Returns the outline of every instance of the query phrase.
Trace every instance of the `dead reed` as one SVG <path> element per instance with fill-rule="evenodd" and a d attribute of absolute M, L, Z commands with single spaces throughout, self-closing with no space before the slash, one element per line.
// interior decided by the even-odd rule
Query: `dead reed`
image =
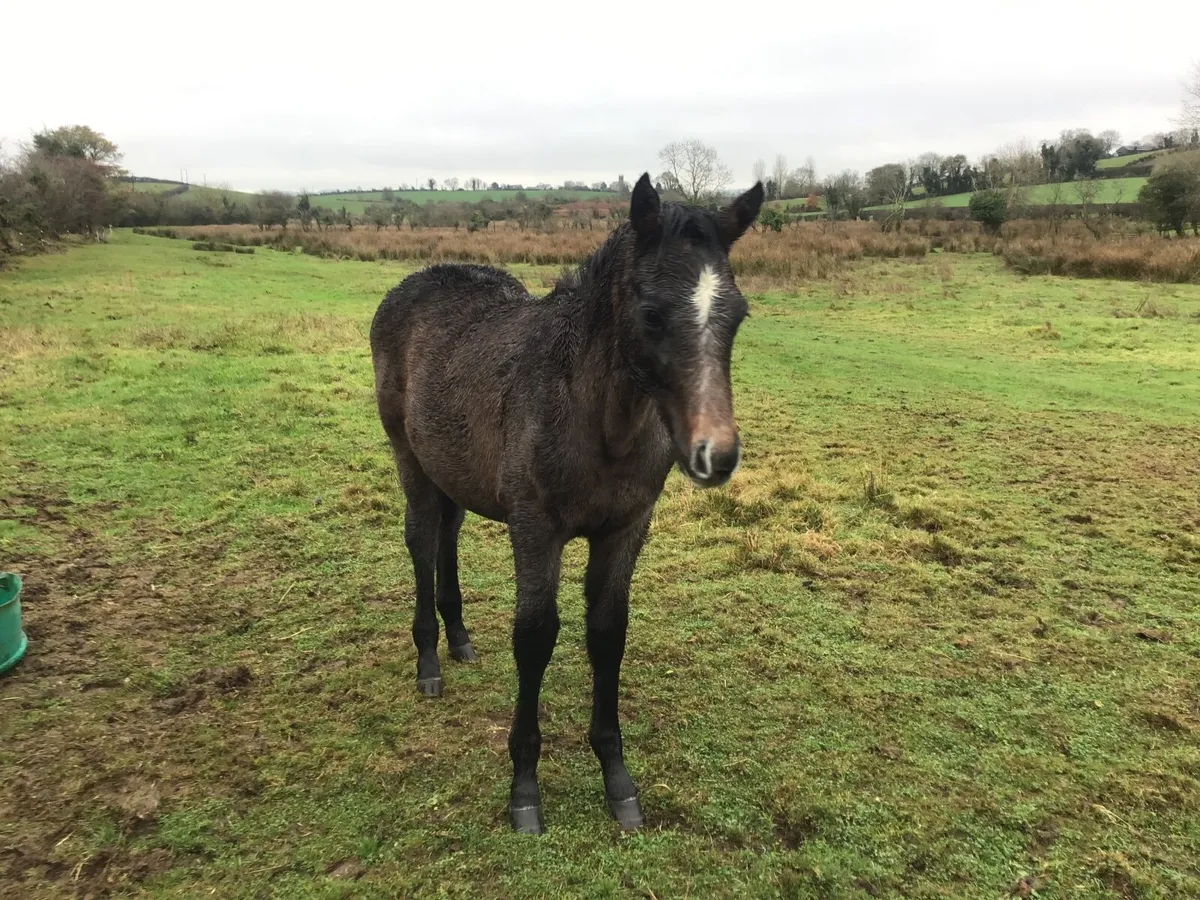
<path fill-rule="evenodd" d="M 1019 238 L 1003 241 L 997 251 L 1009 266 L 1022 273 L 1183 283 L 1200 283 L 1200 238 L 1168 239 L 1153 235 L 1121 235 L 1102 240 L 1074 237 Z"/>
<path fill-rule="evenodd" d="M 265 246 L 324 257 L 363 260 L 404 260 L 424 263 L 465 261 L 495 265 L 518 264 L 557 266 L 577 264 L 591 254 L 605 237 L 606 231 L 566 228 L 551 231 L 513 228 L 498 222 L 493 228 L 471 232 L 461 229 L 329 228 L 319 231 L 264 229 L 248 225 L 181 227 L 166 229 L 147 229 L 146 233 L 235 246 Z M 829 278 L 851 261 L 868 257 L 922 257 L 932 248 L 934 237 L 919 233 L 915 228 L 886 233 L 870 221 L 826 224 L 800 223 L 781 232 L 751 232 L 736 245 L 731 261 L 735 274 L 752 280 L 760 287 L 785 287 L 796 281 Z"/>
<path fill-rule="evenodd" d="M 973 221 L 906 220 L 899 229 L 885 232 L 876 222 L 794 222 L 779 232 L 761 230 L 748 233 L 736 246 L 730 260 L 734 271 L 750 290 L 787 289 L 800 282 L 833 278 L 851 262 L 865 258 L 916 258 L 935 250 L 958 253 L 993 252 L 1021 273 L 1175 282 L 1200 282 L 1200 238 L 1168 239 L 1146 231 L 1142 223 L 1112 222 L 1099 240 L 1081 221 L 1018 220 L 1006 224 L 999 236 L 986 233 Z M 497 222 L 477 231 L 447 228 L 387 229 L 330 227 L 323 230 L 263 229 L 250 225 L 204 226 L 146 230 L 150 234 L 245 247 L 266 246 L 324 257 L 367 261 L 400 260 L 428 263 L 457 261 L 501 265 L 570 266 L 585 260 L 606 236 L 606 228 L 521 229 L 514 223 Z"/>

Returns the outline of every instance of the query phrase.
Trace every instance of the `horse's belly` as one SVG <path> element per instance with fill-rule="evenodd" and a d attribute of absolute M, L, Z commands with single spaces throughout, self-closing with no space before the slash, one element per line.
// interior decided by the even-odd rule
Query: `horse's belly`
<path fill-rule="evenodd" d="M 499 477 L 501 463 L 502 437 L 498 429 L 490 428 L 476 416 L 470 418 L 454 404 L 438 405 L 417 402 L 406 417 L 406 428 L 410 447 L 422 469 L 438 488 L 460 506 L 483 517 L 504 522 L 506 514 L 500 500 Z"/>

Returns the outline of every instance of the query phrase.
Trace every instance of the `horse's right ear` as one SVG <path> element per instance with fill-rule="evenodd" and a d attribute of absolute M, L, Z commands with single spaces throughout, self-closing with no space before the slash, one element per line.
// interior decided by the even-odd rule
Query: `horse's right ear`
<path fill-rule="evenodd" d="M 661 232 L 661 205 L 659 196 L 652 184 L 648 173 L 644 173 L 633 187 L 630 209 L 630 220 L 636 234 L 643 239 L 653 239 L 658 237 Z"/>

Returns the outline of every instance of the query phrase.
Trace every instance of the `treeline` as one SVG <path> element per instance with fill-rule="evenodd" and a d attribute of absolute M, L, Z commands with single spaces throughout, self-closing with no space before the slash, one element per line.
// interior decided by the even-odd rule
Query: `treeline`
<path fill-rule="evenodd" d="M 440 182 L 435 178 L 428 178 L 423 182 L 411 184 L 404 182 L 395 187 L 339 189 L 314 192 L 312 196 L 340 196 L 359 193 L 379 193 L 385 201 L 392 201 L 396 193 L 414 192 L 505 191 L 528 191 L 549 192 L 558 190 L 567 191 L 585 191 L 613 193 L 619 197 L 629 197 L 632 189 L 623 174 L 612 182 L 600 181 L 588 183 L 582 181 L 566 180 L 560 187 L 546 182 L 528 185 L 516 183 L 487 182 L 477 176 L 461 180 L 456 177 L 448 177 Z"/>
<path fill-rule="evenodd" d="M 920 198 L 933 199 L 959 194 L 990 190 L 1011 192 L 1040 184 L 1061 183 L 1104 177 L 1149 176 L 1162 155 L 1155 152 L 1200 148 L 1200 130 L 1193 128 L 1151 135 L 1131 144 L 1121 146 L 1118 132 L 1110 130 L 1094 134 L 1087 130 L 1064 131 L 1057 139 L 1034 146 L 1025 140 L 1011 143 L 973 162 L 964 154 L 925 153 L 915 159 L 886 163 L 862 173 L 847 169 L 818 179 L 811 156 L 803 167 L 789 168 L 785 155 L 777 155 L 770 169 L 761 158 L 754 166 L 753 177 L 763 182 L 768 199 L 806 199 L 807 212 L 823 211 L 833 218 L 856 218 L 868 207 L 896 207 Z M 1100 167 L 1101 161 L 1138 153 L 1152 153 L 1143 163 L 1140 159 L 1132 166 Z"/>
<path fill-rule="evenodd" d="M 571 201 L 565 197 L 530 197 L 522 191 L 507 199 L 419 204 L 401 197 L 369 204 L 362 213 L 352 213 L 343 205 L 333 209 L 313 201 L 317 195 L 264 191 L 246 201 L 228 193 L 191 191 L 170 196 L 165 193 L 138 193 L 130 195 L 115 210 L 115 225 L 129 227 L 220 225 L 243 224 L 320 231 L 333 226 L 381 230 L 389 228 L 460 228 L 474 232 L 500 222 L 513 222 L 517 228 L 545 229 L 552 221 L 568 227 L 587 228 L 611 215 L 619 207 L 605 202 Z"/>

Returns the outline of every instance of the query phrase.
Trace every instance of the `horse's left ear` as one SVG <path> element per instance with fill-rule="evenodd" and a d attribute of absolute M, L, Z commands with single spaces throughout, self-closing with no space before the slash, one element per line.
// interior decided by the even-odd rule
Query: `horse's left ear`
<path fill-rule="evenodd" d="M 660 199 L 650 180 L 648 172 L 640 177 L 634 186 L 631 197 L 630 217 L 635 233 L 644 241 L 655 241 L 660 237 L 662 223 Z"/>
<path fill-rule="evenodd" d="M 718 218 L 721 239 L 727 251 L 741 237 L 757 217 L 764 199 L 764 190 L 761 182 L 757 182 L 753 187 L 739 197 L 728 207 L 720 211 Z"/>

